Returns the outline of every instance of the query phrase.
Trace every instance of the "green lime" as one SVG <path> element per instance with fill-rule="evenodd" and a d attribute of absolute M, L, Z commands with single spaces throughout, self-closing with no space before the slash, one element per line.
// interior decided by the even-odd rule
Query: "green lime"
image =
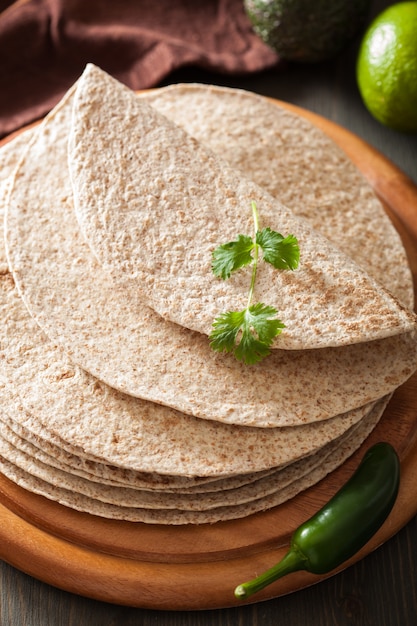
<path fill-rule="evenodd" d="M 417 132 L 417 1 L 396 3 L 383 11 L 371 24 L 364 36 L 359 51 L 357 65 L 357 82 L 363 101 L 372 115 L 383 124 L 396 130 L 410 132 Z"/>

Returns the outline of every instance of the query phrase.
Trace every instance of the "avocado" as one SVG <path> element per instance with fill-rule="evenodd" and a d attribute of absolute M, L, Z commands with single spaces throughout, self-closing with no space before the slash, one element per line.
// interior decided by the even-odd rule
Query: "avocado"
<path fill-rule="evenodd" d="M 310 62 L 316 62 L 324 60 L 338 54 L 360 29 L 364 25 L 370 9 L 371 0 L 244 0 L 244 7 L 247 14 L 257 35 L 268 45 L 277 52 L 280 57 L 291 61 Z"/>

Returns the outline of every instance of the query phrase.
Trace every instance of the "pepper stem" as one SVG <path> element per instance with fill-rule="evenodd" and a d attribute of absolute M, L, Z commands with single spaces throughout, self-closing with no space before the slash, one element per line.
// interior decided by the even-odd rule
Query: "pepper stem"
<path fill-rule="evenodd" d="M 239 599 L 243 599 L 247 598 L 251 595 L 258 592 L 276 580 L 286 575 L 302 569 L 304 568 L 306 561 L 302 554 L 291 548 L 281 561 L 255 578 L 247 582 L 241 584 L 237 586 L 234 592 L 235 597 Z"/>

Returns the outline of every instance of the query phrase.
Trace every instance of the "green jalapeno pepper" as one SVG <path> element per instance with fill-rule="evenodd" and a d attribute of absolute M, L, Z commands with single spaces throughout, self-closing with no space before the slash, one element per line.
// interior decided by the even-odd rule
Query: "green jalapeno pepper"
<path fill-rule="evenodd" d="M 235 596 L 240 599 L 246 598 L 280 578 L 295 571 L 304 570 L 316 574 L 325 574 L 336 568 L 362 548 L 381 526 L 392 509 L 398 493 L 400 476 L 400 462 L 397 454 L 390 444 L 382 442 L 376 444 L 368 450 L 358 468 L 348 481 L 320 511 L 296 529 L 291 539 L 290 549 L 280 562 L 256 578 L 237 586 L 235 590 Z"/>

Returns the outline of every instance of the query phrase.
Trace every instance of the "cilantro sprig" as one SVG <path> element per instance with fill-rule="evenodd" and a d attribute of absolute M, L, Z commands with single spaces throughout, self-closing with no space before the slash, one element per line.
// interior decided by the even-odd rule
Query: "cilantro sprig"
<path fill-rule="evenodd" d="M 267 227 L 259 231 L 259 221 L 256 203 L 252 201 L 252 210 L 254 225 L 254 237 L 239 234 L 236 240 L 221 245 L 212 252 L 212 270 L 215 275 L 225 280 L 229 278 L 233 272 L 245 266 L 252 265 L 251 280 L 246 308 L 241 311 L 228 311 L 215 318 L 209 340 L 213 350 L 221 352 L 232 352 L 237 359 L 247 364 L 255 364 L 268 355 L 274 339 L 286 326 L 276 316 L 278 312 L 275 307 L 259 303 L 252 304 L 255 286 L 257 269 L 262 251 L 262 259 L 280 270 L 295 270 L 298 266 L 300 254 L 298 242 L 294 235 L 283 236 Z"/>

